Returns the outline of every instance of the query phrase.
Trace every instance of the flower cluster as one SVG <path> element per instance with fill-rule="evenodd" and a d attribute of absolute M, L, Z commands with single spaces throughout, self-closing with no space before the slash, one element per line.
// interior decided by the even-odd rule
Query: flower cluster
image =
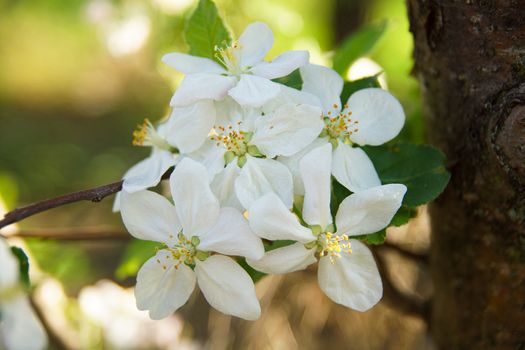
<path fill-rule="evenodd" d="M 237 262 L 242 257 L 252 268 L 265 273 L 282 274 L 303 269 L 317 261 L 319 286 L 332 301 L 362 312 L 375 305 L 382 297 L 382 283 L 371 252 L 363 242 L 352 237 L 378 232 L 387 226 L 401 205 L 407 187 L 401 184 L 382 184 L 372 162 L 359 146 L 383 144 L 396 136 L 404 124 L 404 112 L 399 102 L 389 93 L 377 87 L 357 91 L 343 104 L 340 98 L 344 81 L 333 69 L 308 63 L 310 55 L 304 51 L 288 51 L 268 62 L 263 59 L 273 44 L 273 34 L 266 24 L 256 22 L 247 27 L 241 36 L 229 46 L 216 49 L 216 60 L 172 52 L 163 57 L 163 62 L 186 75 L 171 101 L 172 112 L 169 119 L 156 128 L 147 120 L 134 134 L 134 144 L 152 147 L 151 156 L 131 168 L 124 177 L 123 190 L 115 203 L 129 232 L 136 238 L 158 242 L 161 246 L 153 257 L 144 264 L 138 274 L 135 292 L 138 309 L 149 310 L 151 318 L 160 319 L 171 314 L 186 302 L 197 284 L 209 303 L 221 312 L 250 320 L 260 317 L 260 308 L 251 277 Z M 147 189 L 158 184 L 167 170 L 175 167 L 169 179 L 172 201 Z M 303 83 L 300 91 L 278 83 L 274 79 L 287 76 L 299 68 Z M 332 185 L 336 181 L 351 193 L 342 201 L 334 201 Z M 271 241 L 281 241 L 280 248 L 272 249 Z"/>

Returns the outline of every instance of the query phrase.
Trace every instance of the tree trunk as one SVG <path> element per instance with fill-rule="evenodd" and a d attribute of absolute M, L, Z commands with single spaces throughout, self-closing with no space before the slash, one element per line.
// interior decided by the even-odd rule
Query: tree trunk
<path fill-rule="evenodd" d="M 434 339 L 440 349 L 525 349 L 525 0 L 408 0 L 410 22 L 415 41 L 415 71 L 422 86 L 428 140 L 447 154 L 452 175 L 451 182 L 443 194 L 430 208 L 432 224 L 431 267 L 435 291 L 432 308 L 431 331 Z"/>

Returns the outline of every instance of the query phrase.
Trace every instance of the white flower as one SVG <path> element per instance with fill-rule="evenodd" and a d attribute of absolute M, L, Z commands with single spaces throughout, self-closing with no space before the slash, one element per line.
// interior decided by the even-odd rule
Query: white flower
<path fill-rule="evenodd" d="M 260 260 L 248 259 L 248 263 L 257 270 L 268 273 L 285 273 L 300 270 L 317 261 L 316 252 L 319 256 L 318 278 L 321 289 L 335 302 L 359 311 L 364 311 L 375 305 L 382 297 L 382 283 L 372 254 L 364 244 L 348 237 L 373 233 L 386 227 L 400 206 L 406 190 L 406 186 L 399 184 L 392 184 L 371 188 L 351 195 L 341 202 L 335 220 L 337 232 L 333 226 L 330 208 L 330 178 L 332 144 L 328 143 L 313 150 L 301 159 L 300 170 L 305 188 L 302 216 L 308 226 L 303 226 L 275 194 L 268 194 L 256 201 L 250 209 L 249 218 L 250 225 L 255 233 L 261 237 L 271 240 L 293 240 L 297 243 L 270 251 Z"/>
<path fill-rule="evenodd" d="M 260 307 L 256 297 L 253 282 L 247 273 L 231 258 L 221 255 L 210 255 L 210 252 L 259 259 L 265 252 L 260 238 L 254 235 L 242 214 L 234 208 L 220 208 L 218 201 L 209 188 L 209 179 L 205 168 L 200 164 L 186 157 L 177 166 L 170 179 L 171 190 L 175 206 L 162 196 L 150 191 L 143 191 L 132 193 L 123 193 L 121 211 L 124 224 L 130 233 L 137 238 L 159 242 L 165 245 L 156 255 L 145 263 L 138 273 L 135 293 L 139 310 L 148 310 L 152 319 L 160 319 L 170 315 L 187 301 L 197 281 L 205 297 L 213 307 L 224 313 L 251 320 L 257 319 L 260 314 Z"/>
<path fill-rule="evenodd" d="M 19 282 L 19 265 L 17 260 L 6 243 L 0 238 L 0 344 L 0 348 L 8 350 L 38 350 L 46 348 L 47 344 L 47 337 L 45 332 L 30 305 L 28 298 Z"/>
<path fill-rule="evenodd" d="M 309 54 L 305 51 L 289 51 L 280 55 L 270 62 L 263 61 L 273 44 L 273 33 L 265 23 L 255 22 L 248 26 L 239 38 L 229 47 L 217 50 L 217 58 L 222 65 L 210 59 L 181 53 L 172 53 L 165 55 L 162 59 L 166 64 L 186 74 L 186 76 L 171 100 L 171 106 L 185 106 L 202 99 L 221 100 L 228 95 L 234 99 L 243 106 L 259 107 L 279 94 L 282 86 L 270 80 L 285 76 L 308 62 Z"/>
<path fill-rule="evenodd" d="M 301 195 L 303 190 L 298 167 L 299 160 L 307 152 L 322 143 L 331 142 L 334 146 L 334 159 L 332 173 L 338 182 L 353 192 L 364 190 L 381 184 L 379 177 L 371 161 L 364 151 L 357 147 L 351 147 L 354 143 L 361 146 L 368 145 L 380 145 L 392 139 L 399 133 L 403 126 L 405 118 L 402 107 L 395 97 L 386 91 L 378 88 L 369 88 L 360 90 L 352 94 L 345 105 L 341 104 L 340 97 L 343 87 L 343 79 L 331 68 L 310 64 L 300 68 L 303 84 L 302 90 L 310 93 L 318 97 L 322 106 L 325 123 L 325 129 L 318 140 L 307 149 L 295 156 L 281 159 L 291 170 L 296 181 L 296 192 Z"/>
<path fill-rule="evenodd" d="M 279 156 L 290 156 L 300 151 L 317 138 L 324 125 L 320 117 L 322 111 L 317 107 L 307 104 L 299 104 L 294 101 L 300 98 L 290 95 L 289 99 L 282 98 L 282 104 L 275 105 L 275 109 L 266 108 L 264 113 L 261 109 L 245 109 L 230 99 L 216 103 L 218 115 L 214 131 L 210 138 L 212 142 L 206 143 L 204 147 L 190 156 L 204 164 L 210 165 L 209 170 L 213 178 L 212 189 L 222 203 L 246 209 L 261 196 L 274 191 L 291 209 L 293 198 L 293 187 L 292 176 L 287 167 L 272 158 Z"/>

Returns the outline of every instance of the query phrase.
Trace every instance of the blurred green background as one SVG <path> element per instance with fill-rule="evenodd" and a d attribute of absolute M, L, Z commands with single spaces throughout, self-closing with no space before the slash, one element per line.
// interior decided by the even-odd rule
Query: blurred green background
<path fill-rule="evenodd" d="M 132 165 L 147 155 L 150 150 L 131 146 L 131 134 L 137 124 L 145 118 L 156 121 L 167 114 L 169 99 L 182 76 L 160 63 L 163 53 L 187 50 L 182 33 L 185 20 L 195 5 L 195 0 L 110 1 L 106 0 L 0 0 L 0 195 L 8 209 L 46 198 L 115 181 Z M 313 63 L 331 64 L 332 51 L 349 35 L 366 24 L 387 21 L 388 29 L 368 57 L 382 67 L 388 89 L 403 103 L 408 119 L 401 137 L 416 142 L 423 142 L 418 83 L 410 74 L 412 67 L 412 38 L 409 32 L 404 0 L 215 0 L 220 12 L 234 33 L 238 36 L 247 24 L 255 20 L 267 22 L 276 36 L 270 58 L 288 49 L 309 49 Z M 76 295 L 82 287 L 103 278 L 115 279 L 114 271 L 119 266 L 127 241 L 83 242 L 79 243 L 32 240 L 28 243 L 41 268 L 60 279 L 69 295 Z M 78 203 L 43 213 L 20 223 L 21 231 L 84 227 L 122 230 L 120 215 L 111 213 L 112 197 L 98 204 Z M 133 278 L 116 280 L 127 285 L 133 285 Z"/>

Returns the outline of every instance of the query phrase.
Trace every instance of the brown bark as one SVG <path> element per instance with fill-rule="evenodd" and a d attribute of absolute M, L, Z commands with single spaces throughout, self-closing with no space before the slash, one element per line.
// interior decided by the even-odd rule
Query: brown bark
<path fill-rule="evenodd" d="M 431 206 L 432 226 L 432 243 L 430 257 L 435 293 L 432 307 L 431 330 L 435 341 L 440 349 L 525 349 L 525 0 L 408 0 L 410 22 L 415 41 L 415 72 L 421 82 L 429 141 L 447 153 L 452 175 L 451 182 L 442 196 Z"/>

